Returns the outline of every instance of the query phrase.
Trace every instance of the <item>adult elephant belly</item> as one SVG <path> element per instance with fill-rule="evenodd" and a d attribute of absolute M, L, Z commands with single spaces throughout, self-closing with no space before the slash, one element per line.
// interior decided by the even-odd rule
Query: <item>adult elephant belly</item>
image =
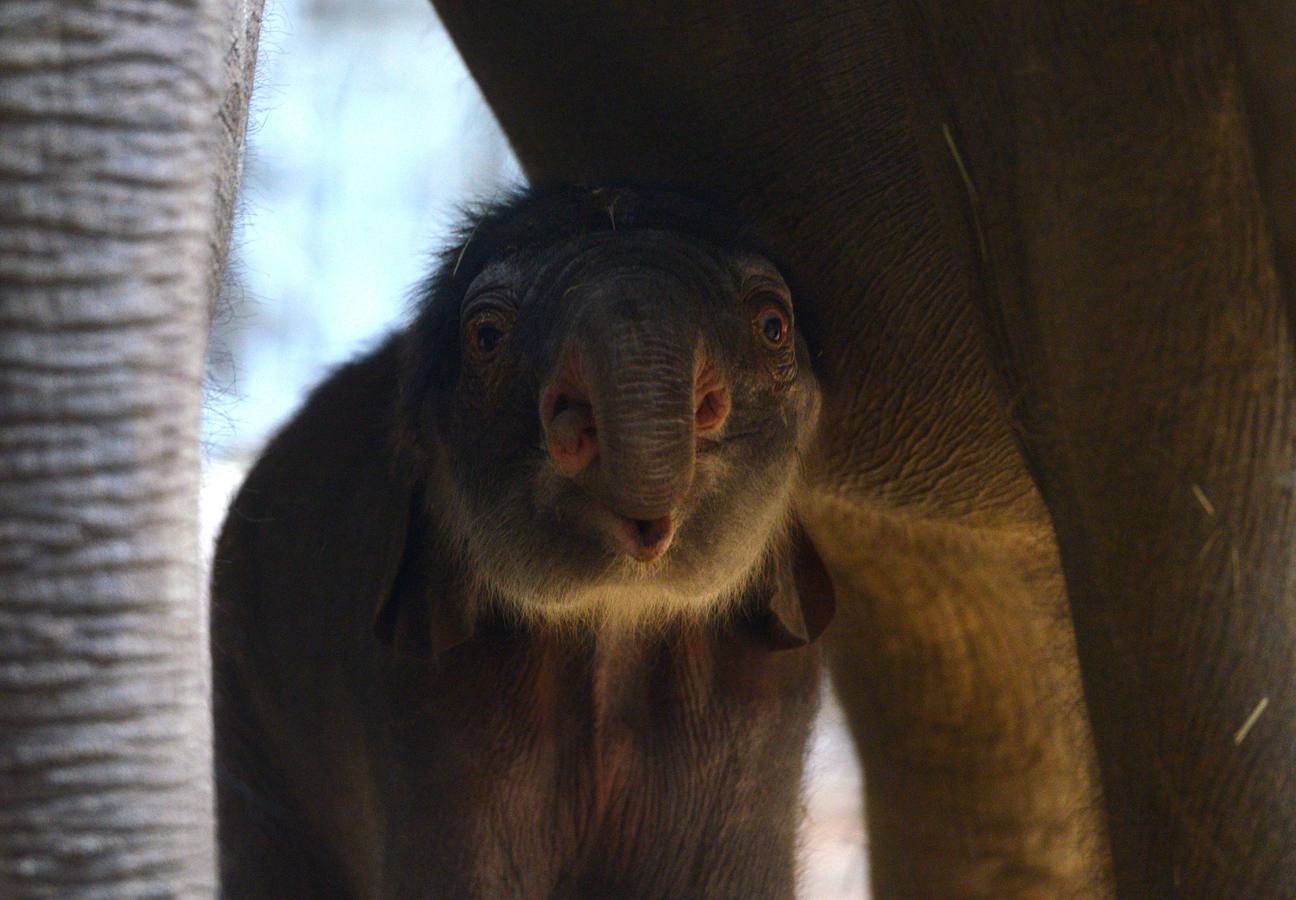
<path fill-rule="evenodd" d="M 434 2 L 533 180 L 659 180 L 721 195 L 769 236 L 804 306 L 827 401 L 803 515 L 837 583 L 840 615 L 833 631 L 834 677 L 867 771 L 873 883 L 880 896 L 1062 896 L 1290 893 L 1296 886 L 1293 617 L 1290 580 L 1291 489 L 1263 473 L 1290 472 L 1295 453 L 1288 411 L 1293 362 L 1262 186 L 1283 185 L 1280 156 L 1269 152 L 1259 187 L 1249 151 L 1245 95 L 1277 96 L 1258 65 L 1224 20 L 1181 4 L 1145 21 L 1121 6 L 1056 13 L 1031 2 L 959 7 L 879 2 Z M 1269 711 L 1250 730 L 1240 728 L 1253 710 Z"/>

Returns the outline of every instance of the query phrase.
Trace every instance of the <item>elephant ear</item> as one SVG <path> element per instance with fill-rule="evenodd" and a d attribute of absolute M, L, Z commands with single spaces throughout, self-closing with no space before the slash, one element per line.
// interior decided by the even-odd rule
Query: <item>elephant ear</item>
<path fill-rule="evenodd" d="M 771 558 L 763 577 L 756 585 L 755 622 L 759 634 L 773 650 L 792 649 L 805 646 L 818 638 L 827 627 L 835 612 L 835 594 L 831 580 L 816 549 L 800 524 L 795 523 L 785 546 Z"/>
<path fill-rule="evenodd" d="M 340 369 L 319 388 L 264 451 L 229 510 L 213 563 L 213 645 L 221 654 L 273 659 L 284 680 L 302 678 L 301 691 L 307 690 L 321 659 L 358 652 L 382 654 L 381 639 L 399 655 L 430 656 L 465 639 L 471 633 L 459 616 L 470 611 L 463 583 L 450 574 L 457 571 L 437 534 L 427 489 L 428 462 L 404 437 L 398 393 L 404 336 L 398 336 L 364 359 Z"/>
<path fill-rule="evenodd" d="M 433 526 L 424 488 L 418 485 L 412 492 L 408 523 L 402 536 L 403 554 L 386 591 L 381 594 L 373 619 L 374 635 L 399 656 L 428 660 L 472 638 L 471 616 L 473 611 L 468 584 Z"/>

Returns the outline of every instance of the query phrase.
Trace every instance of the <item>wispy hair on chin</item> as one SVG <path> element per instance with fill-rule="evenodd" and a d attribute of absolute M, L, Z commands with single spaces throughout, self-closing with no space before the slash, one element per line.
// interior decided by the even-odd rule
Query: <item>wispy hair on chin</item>
<path fill-rule="evenodd" d="M 508 575 L 480 560 L 469 563 L 493 600 L 492 604 L 506 611 L 515 621 L 535 623 L 573 633 L 644 635 L 658 632 L 675 622 L 709 623 L 732 614 L 753 583 L 771 568 L 787 563 L 776 556 L 786 546 L 792 525 L 791 513 L 785 509 L 780 511 L 753 559 L 708 589 L 693 582 L 674 586 L 655 577 L 666 563 L 643 566 L 624 559 L 611 560 L 603 576 L 581 584 L 544 570 L 523 582 L 515 569 Z M 499 534 L 493 525 L 483 525 L 482 535 Z M 506 521 L 508 516 L 496 516 L 492 522 Z"/>
<path fill-rule="evenodd" d="M 517 598 L 516 605 L 526 619 L 563 630 L 634 636 L 645 636 L 660 632 L 675 622 L 707 623 L 721 618 L 732 611 L 742 596 L 742 590 L 751 579 L 749 572 L 735 585 L 710 595 L 669 592 L 654 584 L 594 586 L 549 597 Z"/>

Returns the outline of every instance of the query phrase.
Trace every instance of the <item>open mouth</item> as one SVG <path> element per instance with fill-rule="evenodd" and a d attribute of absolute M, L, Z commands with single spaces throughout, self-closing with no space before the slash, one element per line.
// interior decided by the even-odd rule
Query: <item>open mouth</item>
<path fill-rule="evenodd" d="M 655 561 L 663 557 L 669 549 L 673 541 L 676 529 L 676 518 L 670 514 L 651 519 L 633 519 L 613 512 L 612 515 L 616 522 L 615 535 L 622 550 L 637 561 L 646 563 Z"/>
<path fill-rule="evenodd" d="M 603 536 L 609 550 L 619 556 L 627 557 L 639 563 L 646 564 L 657 562 L 667 555 L 673 544 L 682 518 L 681 510 L 673 510 L 664 515 L 653 518 L 636 518 L 619 513 L 602 501 L 586 494 L 589 505 L 585 507 L 590 522 Z"/>

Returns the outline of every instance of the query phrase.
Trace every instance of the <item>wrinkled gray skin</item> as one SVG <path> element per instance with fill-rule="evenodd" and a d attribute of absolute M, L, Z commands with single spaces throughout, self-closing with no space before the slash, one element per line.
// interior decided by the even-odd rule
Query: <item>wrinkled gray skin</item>
<path fill-rule="evenodd" d="M 441 401 L 424 421 L 438 441 L 432 452 L 447 470 L 437 498 L 453 507 L 443 524 L 462 543 L 493 589 L 522 612 L 561 618 L 589 614 L 641 623 L 679 608 L 704 613 L 743 585 L 773 532 L 785 523 L 799 443 L 807 440 L 817 412 L 817 389 L 805 358 L 797 363 L 793 344 L 752 357 L 759 337 L 751 320 L 774 303 L 791 315 L 791 294 L 776 269 L 759 257 L 719 258 L 665 232 L 592 235 L 554 248 L 540 261 L 494 263 L 473 280 L 464 299 L 465 328 L 478 321 L 508 332 L 489 362 L 461 344 L 464 383 L 452 402 Z M 668 517 L 670 551 L 646 565 L 620 550 L 627 520 L 653 521 Z M 575 472 L 564 472 L 542 449 L 573 416 L 596 445 L 595 456 Z M 697 422 L 718 401 L 731 410 L 722 422 L 702 425 Z"/>
<path fill-rule="evenodd" d="M 831 593 L 813 550 L 791 519 L 790 501 L 820 401 L 806 345 L 797 335 L 789 289 L 770 262 L 637 222 L 632 192 L 606 192 L 619 210 L 613 231 L 600 190 L 521 200 L 471 227 L 468 245 L 448 254 L 412 326 L 326 382 L 268 447 L 231 506 L 214 559 L 212 628 L 222 873 L 228 896 L 784 897 L 792 893 L 802 759 L 817 699 L 819 648 L 810 645 L 831 616 Z M 596 227 L 587 233 L 519 251 L 497 232 L 501 218 L 540 220 L 574 206 L 591 211 Z"/>
<path fill-rule="evenodd" d="M 260 6 L 218 0 L 66 3 L 61 0 L 6 0 L 0 6 L 0 897 L 200 896 L 214 892 L 209 686 L 197 534 L 198 428 L 205 334 L 235 191 Z"/>
<path fill-rule="evenodd" d="M 873 881 L 879 896 L 1296 896 L 1296 437 L 1292 262 L 1296 257 L 1296 17 L 1289 3 L 948 2 L 876 0 L 434 1 L 533 181 L 636 178 L 719 191 L 766 230 L 800 293 L 802 320 L 819 325 L 825 403 L 817 454 L 800 507 L 838 587 L 841 614 L 831 633 L 834 678 L 865 762 Z"/>

